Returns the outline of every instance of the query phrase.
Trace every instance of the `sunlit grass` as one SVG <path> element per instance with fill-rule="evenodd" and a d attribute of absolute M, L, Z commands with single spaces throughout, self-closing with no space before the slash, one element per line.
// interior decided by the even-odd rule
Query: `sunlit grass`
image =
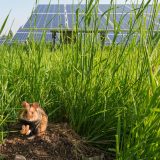
<path fill-rule="evenodd" d="M 83 137 L 84 141 L 88 142 L 102 149 L 107 152 L 112 152 L 116 155 L 116 159 L 153 159 L 158 160 L 159 156 L 160 141 L 160 111 L 159 107 L 160 103 L 160 96 L 159 98 L 160 89 L 159 85 L 160 81 L 160 61 L 159 52 L 160 48 L 159 41 L 160 36 L 158 31 L 155 35 L 154 28 L 154 13 L 151 18 L 148 31 L 142 22 L 144 10 L 149 3 L 141 5 L 137 11 L 133 9 L 136 18 L 130 25 L 127 37 L 119 46 L 115 42 L 118 34 L 115 34 L 115 38 L 111 45 L 105 47 L 101 51 L 101 46 L 97 36 L 96 27 L 94 33 L 84 36 L 76 32 L 77 40 L 68 45 L 64 44 L 59 47 L 57 45 L 57 50 L 52 53 L 43 40 L 38 44 L 31 41 L 28 46 L 16 44 L 10 46 L 6 45 L 0 46 L 0 57 L 1 61 L 0 66 L 0 111 L 1 141 L 4 138 L 8 123 L 17 121 L 18 112 L 21 102 L 25 100 L 30 102 L 37 101 L 44 107 L 48 114 L 50 121 L 59 122 L 66 120 L 78 134 Z M 86 30 L 89 29 L 89 19 L 92 15 L 90 12 L 93 2 L 88 4 L 87 16 L 85 20 Z M 119 33 L 121 28 L 117 27 L 114 33 Z M 134 33 L 135 38 L 130 39 Z M 78 30 L 78 24 L 74 28 Z"/>

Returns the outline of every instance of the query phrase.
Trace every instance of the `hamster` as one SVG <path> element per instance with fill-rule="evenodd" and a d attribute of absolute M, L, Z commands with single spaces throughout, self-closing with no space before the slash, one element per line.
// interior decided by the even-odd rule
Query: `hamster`
<path fill-rule="evenodd" d="M 20 115 L 20 121 L 22 125 L 22 127 L 20 131 L 21 134 L 30 136 L 35 135 L 36 135 L 40 136 L 44 134 L 46 130 L 48 122 L 48 117 L 47 115 L 37 102 L 31 103 L 29 103 L 25 101 L 21 103 L 23 104 L 22 105 L 23 109 Z"/>

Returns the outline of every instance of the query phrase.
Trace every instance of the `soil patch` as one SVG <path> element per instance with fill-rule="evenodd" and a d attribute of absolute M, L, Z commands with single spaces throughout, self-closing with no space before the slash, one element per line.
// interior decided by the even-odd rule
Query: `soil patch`
<path fill-rule="evenodd" d="M 4 143 L 0 145 L 0 153 L 1 155 L 0 160 L 2 156 L 3 158 L 7 160 L 16 159 L 37 160 L 82 160 L 80 159 L 89 160 L 110 160 L 114 159 L 112 157 L 105 154 L 105 153 L 98 149 L 89 145 L 82 140 L 79 135 L 76 134 L 66 123 L 58 124 L 52 124 L 50 123 L 47 130 L 45 135 L 41 137 L 36 137 L 33 139 L 28 139 L 24 136 L 23 136 L 19 133 L 20 127 L 19 123 L 16 125 L 11 127 L 11 131 L 16 131 L 17 129 L 17 132 L 10 132 L 10 133 L 6 139 L 5 139 Z"/>

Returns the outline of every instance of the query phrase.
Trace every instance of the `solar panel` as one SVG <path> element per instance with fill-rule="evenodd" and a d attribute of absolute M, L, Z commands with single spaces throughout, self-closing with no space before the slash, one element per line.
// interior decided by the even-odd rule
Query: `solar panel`
<path fill-rule="evenodd" d="M 114 12 L 117 13 L 126 13 L 131 11 L 131 9 L 125 5 L 119 4 L 113 7 L 114 8 Z"/>
<path fill-rule="evenodd" d="M 152 5 L 148 5 L 146 9 L 145 8 L 145 13 L 151 13 L 153 9 L 156 9 L 152 7 L 154 6 Z"/>
<path fill-rule="evenodd" d="M 7 37 L 0 37 L 0 45 L 4 44 L 6 41 Z"/>
<path fill-rule="evenodd" d="M 33 12 L 31 16 L 23 27 L 20 28 L 17 33 L 14 37 L 13 40 L 17 40 L 22 42 L 26 40 L 32 32 L 33 37 L 35 41 L 40 41 L 41 37 L 42 39 L 43 30 L 47 30 L 45 39 L 49 42 L 52 41 L 52 35 L 50 31 L 54 29 L 58 30 L 65 29 L 74 29 L 77 22 L 79 30 L 84 30 L 85 26 L 85 19 L 86 5 L 84 4 L 79 5 L 77 4 L 71 5 L 73 4 L 53 4 L 49 5 L 38 5 Z M 114 37 L 114 28 L 120 24 L 120 28 L 123 33 L 127 31 L 133 23 L 135 15 L 136 10 L 141 6 L 139 5 L 134 5 L 133 9 L 133 5 L 125 4 L 126 5 L 121 5 L 119 4 L 115 6 L 111 6 L 110 4 L 99 4 L 98 8 L 95 7 L 90 20 L 91 20 L 88 24 L 88 28 L 93 30 L 96 26 L 100 30 L 108 30 L 108 33 L 106 43 L 109 43 L 108 44 L 112 42 Z M 152 8 L 151 4 L 145 11 L 146 16 L 142 20 L 144 27 L 149 27 L 151 14 L 150 13 L 152 9 Z M 159 22 L 160 16 L 159 14 L 155 21 L 155 25 L 154 27 L 155 29 L 159 29 L 160 22 L 159 24 Z M 116 41 L 116 43 L 118 43 L 123 40 L 125 34 L 118 34 Z M 97 8 L 98 9 L 98 13 L 96 16 L 95 12 Z M 138 28 L 138 24 L 135 24 L 134 28 Z M 76 17 L 76 11 L 78 11 L 78 17 Z M 110 11 L 110 15 L 109 16 L 107 11 L 111 10 Z M 59 37 L 59 33 L 56 33 L 57 37 L 56 38 Z M 106 14 L 103 15 L 104 11 Z"/>
<path fill-rule="evenodd" d="M 36 41 L 40 41 L 42 37 L 43 33 L 45 37 L 45 39 L 46 42 L 50 42 L 53 41 L 52 38 L 52 33 L 49 31 L 45 32 L 41 30 L 38 30 L 34 31 L 36 30 L 31 30 L 25 29 L 21 27 L 20 27 L 15 35 L 12 40 L 13 41 L 15 41 L 22 42 L 22 43 L 26 41 L 27 40 L 29 40 L 29 38 L 34 40 Z"/>
<path fill-rule="evenodd" d="M 106 40 L 106 44 L 111 44 L 113 41 L 113 39 L 115 43 L 118 44 L 123 43 L 127 43 L 133 40 L 135 40 L 137 42 L 139 40 L 140 36 L 137 34 L 133 34 L 133 35 L 128 37 L 127 35 L 129 34 L 125 33 L 120 33 L 116 35 L 114 34 L 110 34 L 110 33 L 106 36 L 110 39 L 107 41 Z"/>
<path fill-rule="evenodd" d="M 54 28 L 58 29 L 69 28 L 73 28 L 76 23 L 76 12 L 79 7 L 79 24 L 80 28 L 84 28 L 84 17 L 85 7 L 87 7 L 83 4 L 79 5 L 38 5 L 35 11 L 27 22 L 24 26 L 24 28 L 32 28 L 43 29 L 41 28 L 50 29 L 54 29 Z M 133 13 L 134 12 L 130 13 L 133 7 L 132 5 L 120 5 L 112 6 L 108 5 L 100 4 L 98 10 L 99 8 L 99 11 L 98 16 L 101 21 L 99 27 L 99 29 L 110 29 L 112 30 L 114 28 L 115 22 L 118 23 L 122 21 L 120 26 L 123 31 L 123 29 L 125 30 L 129 29 L 129 25 L 131 17 Z M 108 10 L 111 9 L 109 23 L 106 23 L 107 19 L 107 12 L 102 18 L 100 14 L 102 14 L 107 10 Z M 148 18 L 146 20 L 147 27 L 149 23 L 149 18 Z M 149 11 L 148 12 L 151 10 L 151 6 L 148 7 Z M 139 8 L 139 4 L 138 6 L 135 6 L 135 8 Z M 91 23 L 91 29 L 93 25 Z M 151 15 L 146 15 L 149 17 Z M 113 12 L 114 9 L 114 14 Z M 92 18 L 94 17 L 93 15 Z M 114 16 L 115 18 L 112 17 Z M 93 23 L 95 22 L 90 22 Z"/>
<path fill-rule="evenodd" d="M 46 7 L 48 6 L 46 5 L 38 5 L 33 12 L 34 13 L 44 13 L 45 11 L 47 8 Z M 44 12 L 43 11 L 44 9 Z"/>
<path fill-rule="evenodd" d="M 126 35 L 120 34 L 118 35 L 117 35 L 116 39 L 116 43 L 119 43 L 117 44 L 124 42 L 125 36 Z"/>
<path fill-rule="evenodd" d="M 4 40 L 0 40 L 0 45 L 4 43 Z"/>
<path fill-rule="evenodd" d="M 50 34 L 46 34 L 46 39 L 45 37 L 46 42 L 52 42 L 53 41 L 51 32 Z M 56 40 L 57 42 L 57 39 Z"/>
<path fill-rule="evenodd" d="M 45 32 L 47 33 L 40 31 L 42 32 L 33 32 L 29 33 L 29 37 L 27 37 L 36 41 L 41 41 L 44 35 L 45 38 L 45 41 L 50 42 L 54 41 L 52 40 L 52 36 L 51 32 Z"/>
<path fill-rule="evenodd" d="M 155 24 L 157 24 L 153 27 L 155 27 L 155 30 L 159 30 L 160 28 L 160 15 L 158 15 L 155 20 Z"/>
<path fill-rule="evenodd" d="M 121 9 L 122 7 L 125 14 L 126 13 L 131 12 L 131 8 L 129 8 L 125 3 L 124 7 L 124 9 L 122 5 Z"/>
<path fill-rule="evenodd" d="M 27 40 L 29 32 L 28 34 L 28 32 L 20 33 L 17 32 L 13 38 L 12 41 L 25 42 Z"/>
<path fill-rule="evenodd" d="M 129 4 L 124 5 L 131 10 L 130 11 L 138 12 L 141 6 L 142 9 L 144 6 L 143 4 L 143 6 L 139 4 L 129 5 L 131 4 Z M 151 5 L 149 5 L 145 8 L 144 13 L 148 13 L 148 14 L 152 13 L 153 9 L 155 9 L 155 6 Z M 156 9 L 158 10 L 158 5 Z M 160 10 L 159 13 L 160 15 Z"/>
<path fill-rule="evenodd" d="M 113 25 L 111 25 L 111 22 L 107 22 L 107 17 L 103 16 L 100 14 L 98 14 L 99 18 L 100 23 L 101 21 L 99 28 L 101 29 L 105 29 L 112 30 L 113 29 Z"/>
<path fill-rule="evenodd" d="M 36 15 L 37 14 L 31 16 L 31 17 L 24 26 L 24 30 L 26 28 L 38 28 L 36 29 L 41 28 L 65 28 L 65 18 L 64 14 L 44 14 Z"/>
<path fill-rule="evenodd" d="M 111 10 L 112 12 L 113 9 L 114 8 L 110 6 L 112 5 L 106 4 L 108 5 L 104 4 L 99 4 L 99 10 L 103 13 L 109 10 Z"/>
<path fill-rule="evenodd" d="M 29 40 L 29 38 L 35 40 L 36 41 L 40 41 L 42 37 L 42 33 L 30 33 L 28 37 Z"/>
<path fill-rule="evenodd" d="M 47 9 L 46 7 L 48 6 L 39 5 L 36 10 L 36 12 L 41 13 L 45 13 Z"/>
<path fill-rule="evenodd" d="M 75 5 L 66 5 L 66 9 L 67 13 L 75 13 L 74 6 Z"/>
<path fill-rule="evenodd" d="M 74 5 L 73 8 L 75 10 L 73 10 L 75 14 L 77 10 L 79 13 L 84 13 L 85 11 L 85 4 L 80 4 L 82 5 L 76 4 L 78 5 Z"/>
<path fill-rule="evenodd" d="M 74 28 L 76 26 L 76 22 L 77 24 L 79 29 L 80 29 L 84 30 L 85 24 L 84 19 L 85 21 L 85 14 L 79 14 L 77 17 L 76 14 L 67 14 L 68 22 L 68 28 Z M 93 15 L 92 17 L 92 21 L 91 19 L 90 25 L 87 26 L 90 27 L 92 29 L 96 26 L 100 29 L 104 29 L 108 28 L 109 29 L 113 29 L 112 25 L 109 23 L 107 23 L 106 18 L 100 14 L 96 15 Z M 96 20 L 96 24 L 95 22 Z"/>
<path fill-rule="evenodd" d="M 123 30 L 124 29 L 126 29 L 124 30 L 129 29 L 129 25 L 130 15 L 126 14 L 126 15 L 117 14 L 115 15 L 111 14 L 110 16 L 110 20 L 113 24 L 114 27 L 116 25 L 115 22 L 118 23 L 116 24 L 121 26 L 119 27 Z"/>
<path fill-rule="evenodd" d="M 38 5 L 36 9 L 35 9 L 33 13 L 41 14 L 42 13 L 53 13 L 51 14 L 56 13 L 64 13 L 64 5 L 62 4 L 55 4 L 53 5 Z"/>

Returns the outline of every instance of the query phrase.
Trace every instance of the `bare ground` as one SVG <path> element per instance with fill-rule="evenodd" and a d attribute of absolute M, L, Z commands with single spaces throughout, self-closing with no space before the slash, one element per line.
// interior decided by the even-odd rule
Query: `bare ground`
<path fill-rule="evenodd" d="M 10 133 L 6 139 L 5 139 L 4 143 L 0 145 L 0 159 L 12 160 L 16 159 L 17 160 L 23 160 L 23 159 L 30 160 L 84 160 L 113 160 L 113 157 L 108 155 L 102 151 L 94 147 L 89 145 L 82 140 L 79 135 L 74 132 L 67 124 L 67 123 L 56 124 L 52 124 L 50 123 L 47 130 L 45 135 L 42 137 L 37 137 L 33 139 L 28 139 L 24 136 L 23 136 L 19 133 L 20 125 L 15 125 L 11 127 L 11 131 L 16 131 L 17 129 L 17 132 L 10 132 Z M 23 156 L 20 158 L 18 159 L 18 155 L 19 155 Z M 17 159 L 15 157 L 17 156 Z"/>

